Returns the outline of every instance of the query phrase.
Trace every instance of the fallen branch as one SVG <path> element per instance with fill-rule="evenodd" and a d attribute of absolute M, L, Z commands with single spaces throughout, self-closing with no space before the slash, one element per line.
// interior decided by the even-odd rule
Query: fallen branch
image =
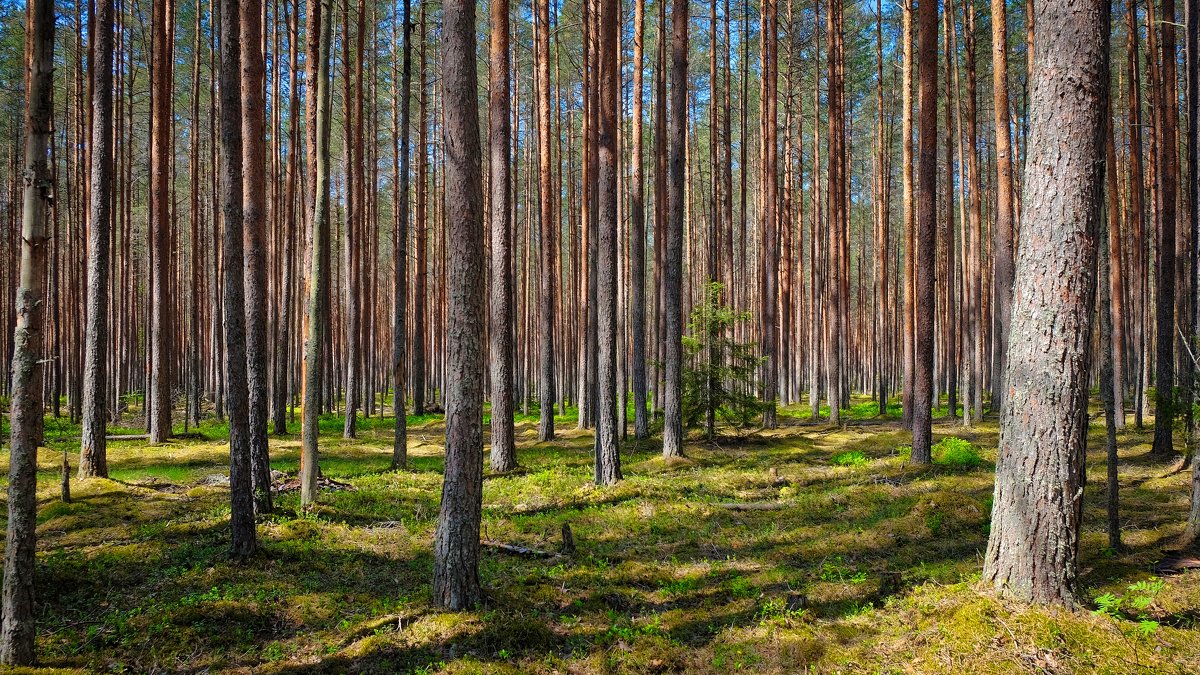
<path fill-rule="evenodd" d="M 486 547 L 498 550 L 505 553 L 529 557 L 546 558 L 551 559 L 561 557 L 561 554 L 515 545 L 498 542 L 486 541 L 482 543 Z"/>

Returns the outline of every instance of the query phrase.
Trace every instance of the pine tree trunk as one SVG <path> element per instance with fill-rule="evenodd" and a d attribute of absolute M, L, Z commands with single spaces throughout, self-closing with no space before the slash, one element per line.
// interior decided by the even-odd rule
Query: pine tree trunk
<path fill-rule="evenodd" d="M 25 146 L 19 284 L 16 290 L 9 417 L 10 433 L 6 538 L 0 626 L 0 664 L 32 666 L 35 662 L 35 581 L 37 509 L 37 452 L 43 436 L 43 329 L 48 250 L 47 218 L 53 186 L 47 159 L 52 127 L 55 16 L 52 0 L 30 0 L 27 11 L 26 41 Z"/>
<path fill-rule="evenodd" d="M 684 432 L 682 414 L 682 283 L 683 241 L 687 115 L 688 0 L 675 0 L 672 13 L 669 128 L 668 143 L 669 148 L 668 209 L 665 246 L 663 345 L 665 362 L 663 456 L 669 458 L 683 456 Z"/>
<path fill-rule="evenodd" d="M 433 544 L 435 560 L 433 590 L 434 604 L 453 610 L 473 608 L 483 599 L 478 574 L 482 483 L 482 430 L 484 363 L 482 327 L 478 319 L 484 314 L 483 207 L 475 47 L 475 3 L 471 0 L 449 0 L 444 3 L 441 74 L 444 102 L 443 118 L 447 150 L 445 158 L 448 261 L 448 320 L 445 465 L 440 514 Z"/>
<path fill-rule="evenodd" d="M 994 128 L 996 133 L 995 150 L 997 178 L 996 186 L 996 207 L 992 246 L 993 270 L 992 298 L 993 312 L 992 345 L 992 411 L 1001 412 L 1004 403 L 1002 382 L 1005 365 L 1004 357 L 1011 319 L 1013 271 L 1013 176 L 1012 143 L 1010 127 L 1008 71 L 1008 42 L 1006 0 L 991 0 Z M 1121 269 L 1118 263 L 1113 269 Z"/>
<path fill-rule="evenodd" d="M 550 109 L 549 48 L 549 0 L 537 0 L 537 114 L 540 209 L 539 340 L 539 374 L 538 378 L 539 412 L 538 440 L 545 442 L 555 437 L 554 425 L 555 371 L 554 365 L 556 288 L 553 283 L 556 262 L 554 206 L 552 195 L 552 171 Z"/>
<path fill-rule="evenodd" d="M 317 497 L 319 415 L 322 403 L 323 371 L 328 309 L 327 298 L 329 229 L 330 224 L 329 143 L 331 108 L 330 53 L 332 41 L 332 0 L 309 0 L 307 11 L 309 73 L 314 76 L 309 85 L 316 103 L 309 106 L 310 125 L 313 135 L 313 211 L 309 219 L 311 252 L 309 263 L 303 383 L 301 478 L 301 505 L 307 506 L 315 502 Z"/>
<path fill-rule="evenodd" d="M 1151 456 L 1162 459 L 1174 455 L 1172 427 L 1176 411 L 1173 389 L 1175 385 L 1175 285 L 1176 251 L 1174 243 L 1176 236 L 1176 140 L 1177 98 L 1175 94 L 1176 57 L 1174 0 L 1162 0 L 1160 17 L 1161 43 L 1157 51 L 1163 55 L 1159 67 L 1158 99 L 1155 106 L 1158 136 L 1156 159 L 1158 195 L 1158 220 L 1155 301 L 1156 348 L 1155 387 L 1155 429 Z"/>
<path fill-rule="evenodd" d="M 491 6 L 490 78 L 489 95 L 490 211 L 491 251 L 492 258 L 490 346 L 492 395 L 490 464 L 493 471 L 500 474 L 517 468 L 514 423 L 513 359 L 514 335 L 513 278 L 511 272 L 513 249 L 511 216 L 512 208 L 510 167 L 511 157 L 511 134 L 510 50 L 509 4 L 507 0 L 494 0 Z"/>
<path fill-rule="evenodd" d="M 109 372 L 107 353 L 108 342 L 109 242 L 111 227 L 113 138 L 113 74 L 114 10 L 112 0 L 97 0 L 93 35 L 95 61 L 91 64 L 93 117 L 90 168 L 91 187 L 89 208 L 87 296 L 87 325 L 85 351 L 81 452 L 79 467 L 79 478 L 108 477 L 105 437 L 107 413 L 106 400 Z"/>
<path fill-rule="evenodd" d="M 150 223 L 151 281 L 150 362 L 149 439 L 151 443 L 164 443 L 171 434 L 170 313 L 171 315 L 169 281 L 172 275 L 170 265 L 170 216 L 171 148 L 172 126 L 171 115 L 173 95 L 172 85 L 174 1 L 166 0 L 153 5 L 151 24 L 152 55 L 151 74 Z"/>
<path fill-rule="evenodd" d="M 229 418 L 231 517 L 231 554 L 236 558 L 247 558 L 256 548 L 254 489 L 253 485 L 247 371 L 246 305 L 244 296 L 243 127 L 242 109 L 239 85 L 241 81 L 241 18 L 236 0 L 221 0 L 220 25 L 220 96 L 219 105 L 221 156 L 220 165 L 222 219 L 224 231 L 222 254 L 224 308 L 225 371 L 227 380 L 226 406 Z"/>
<path fill-rule="evenodd" d="M 264 101 L 265 69 L 262 48 L 262 0 L 241 0 L 240 5 L 242 34 L 241 57 L 241 126 L 243 170 L 242 175 L 246 256 L 244 260 L 245 306 L 245 338 L 248 396 L 249 449 L 255 510 L 260 514 L 271 513 L 272 505 L 268 440 L 268 356 L 266 329 L 267 281 L 266 228 L 267 194 L 263 186 L 267 184 L 265 148 L 266 125 Z"/>
<path fill-rule="evenodd" d="M 630 198 L 631 224 L 630 242 L 632 334 L 632 377 L 635 439 L 649 438 L 649 412 L 647 408 L 646 317 L 646 281 L 645 277 L 646 259 L 646 236 L 642 150 L 643 142 L 643 74 L 645 0 L 635 0 L 634 17 L 634 47 L 632 108 L 631 171 L 632 190 Z"/>
<path fill-rule="evenodd" d="M 778 385 L 778 339 L 777 310 L 779 269 L 778 230 L 778 156 L 777 139 L 778 117 L 778 9 L 777 0 L 763 0 L 763 50 L 765 58 L 763 68 L 765 96 L 763 100 L 764 125 L 762 178 L 763 182 L 763 201 L 761 227 L 763 266 L 762 286 L 760 299 L 763 324 L 762 344 L 764 363 L 762 382 L 762 397 L 764 401 L 763 426 L 769 429 L 777 427 L 776 404 Z"/>
<path fill-rule="evenodd" d="M 1094 0 L 1040 0 L 1037 6 L 1033 83 L 1029 112 L 1031 132 L 1022 203 L 1024 220 L 1016 262 L 1013 313 L 1004 384 L 1007 402 L 1002 415 L 991 531 L 982 578 L 1002 593 L 1041 604 L 1076 605 L 1087 417 L 1088 377 L 1100 209 L 1103 202 L 1103 151 L 1108 71 L 1108 5 Z"/>
<path fill-rule="evenodd" d="M 597 316 L 598 352 L 595 467 L 594 478 L 597 485 L 612 485 L 621 479 L 617 409 L 617 343 L 619 338 L 617 328 L 618 222 L 618 131 L 620 68 L 618 57 L 618 0 L 600 0 L 598 22 L 599 28 L 599 66 L 598 223 L 598 311 Z"/>
<path fill-rule="evenodd" d="M 912 429 L 914 405 L 913 388 L 915 377 L 915 269 L 916 254 L 915 237 L 913 139 L 912 127 L 913 107 L 912 98 L 914 62 L 913 45 L 913 0 L 904 0 L 902 20 L 903 61 L 902 70 L 902 216 L 904 232 L 904 248 L 902 346 L 902 423 L 905 428 Z"/>
<path fill-rule="evenodd" d="M 918 134 L 919 138 L 917 202 L 915 249 L 915 293 L 913 414 L 912 462 L 916 464 L 931 463 L 931 423 L 933 399 L 933 329 L 936 238 L 937 142 L 937 65 L 938 7 L 936 3 L 923 2 L 918 5 L 918 54 L 919 64 L 918 103 L 919 107 Z"/>

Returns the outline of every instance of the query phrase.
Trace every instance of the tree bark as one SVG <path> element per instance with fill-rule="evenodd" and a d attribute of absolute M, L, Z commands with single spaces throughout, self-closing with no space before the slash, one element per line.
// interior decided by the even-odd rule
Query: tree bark
<path fill-rule="evenodd" d="M 149 436 L 151 444 L 164 443 L 171 434 L 170 316 L 171 312 L 170 279 L 173 275 L 170 265 L 170 202 L 172 127 L 171 114 L 173 97 L 172 82 L 174 0 L 153 3 L 151 35 L 152 45 L 151 83 L 150 200 L 151 314 L 149 338 L 150 366 Z"/>
<path fill-rule="evenodd" d="M 997 179 L 996 186 L 996 213 L 992 233 L 993 280 L 992 291 L 993 316 L 992 343 L 992 411 L 1001 411 L 1004 403 L 1001 383 L 1005 367 L 1004 357 L 1011 320 L 1013 269 L 1013 177 L 1012 144 L 1010 126 L 1008 72 L 1008 44 L 1006 0 L 991 0 L 993 88 L 993 107 L 996 138 L 995 147 Z"/>
<path fill-rule="evenodd" d="M 90 167 L 91 184 L 89 210 L 87 292 L 87 325 L 85 349 L 83 405 L 79 478 L 108 477 L 105 434 L 107 414 L 106 395 L 108 388 L 108 328 L 109 242 L 111 226 L 113 140 L 113 98 L 114 10 L 112 0 L 97 0 L 94 26 L 93 47 L 96 60 L 91 67 L 93 116 Z"/>
<path fill-rule="evenodd" d="M 765 59 L 763 69 L 765 95 L 763 102 L 764 125 L 762 178 L 763 182 L 763 201 L 761 227 L 763 265 L 761 294 L 760 299 L 763 325 L 762 344 L 763 356 L 762 397 L 764 402 L 763 427 L 770 429 L 777 427 L 776 409 L 779 371 L 777 310 L 779 269 L 778 234 L 778 154 L 777 139 L 778 117 L 778 9 L 777 0 L 763 0 L 763 51 Z"/>
<path fill-rule="evenodd" d="M 933 370 L 933 328 L 936 237 L 937 143 L 937 36 L 938 7 L 936 3 L 924 0 L 918 6 L 918 45 L 919 73 L 918 94 L 919 116 L 918 199 L 915 247 L 915 281 L 913 418 L 912 461 L 917 464 L 931 463 Z"/>
<path fill-rule="evenodd" d="M 510 33 L 508 0 L 492 0 L 491 9 L 490 79 L 489 94 L 490 207 L 491 253 L 492 258 L 490 345 L 492 397 L 490 465 L 493 471 L 500 474 L 517 468 L 514 425 L 514 334 L 513 279 L 511 271 L 513 248 L 511 219 L 512 209 L 510 166 L 511 160 L 511 119 L 509 109 L 511 102 L 509 47 Z"/>
<path fill-rule="evenodd" d="M 1161 30 L 1159 78 L 1160 83 L 1158 100 L 1155 106 L 1158 124 L 1157 171 L 1159 228 L 1156 240 L 1158 247 L 1155 296 L 1156 352 L 1155 385 L 1156 389 L 1154 438 L 1151 455 L 1158 458 L 1170 457 L 1174 453 L 1172 427 L 1176 411 L 1173 390 L 1175 382 L 1175 268 L 1177 147 L 1176 134 L 1178 104 L 1175 94 L 1176 54 L 1174 0 L 1162 0 L 1159 26 Z"/>
<path fill-rule="evenodd" d="M 684 175 L 686 158 L 688 23 L 688 0 L 675 0 L 672 13 L 669 125 L 668 210 L 665 247 L 663 346 L 665 359 L 663 457 L 682 457 L 684 436 L 682 413 L 682 290 L 683 228 L 685 201 Z"/>
<path fill-rule="evenodd" d="M 435 560 L 433 590 L 434 604 L 454 611 L 475 607 L 482 598 L 478 572 L 482 485 L 483 331 L 478 318 L 483 315 L 484 257 L 482 187 L 475 47 L 475 3 L 471 0 L 447 0 L 444 4 L 441 75 L 443 85 L 446 190 L 445 201 L 448 253 L 448 320 L 446 409 L 445 474 L 438 524 L 433 544 Z"/>
<path fill-rule="evenodd" d="M 266 225 L 266 169 L 265 146 L 266 126 L 264 100 L 265 70 L 262 48 L 262 0 L 241 0 L 240 5 L 242 34 L 241 55 L 241 128 L 243 169 L 242 174 L 244 221 L 245 346 L 248 390 L 248 416 L 249 452 L 255 511 L 261 514 L 272 512 L 272 503 L 268 440 L 268 355 L 266 329 L 267 282 Z"/>
<path fill-rule="evenodd" d="M 543 442 L 554 439 L 555 364 L 554 359 L 555 298 L 557 290 L 553 282 L 556 262 L 554 208 L 552 193 L 552 171 L 550 109 L 549 46 L 549 0 L 537 0 L 537 116 L 540 207 L 539 344 L 539 375 L 538 379 L 539 411 L 538 439 Z"/>
<path fill-rule="evenodd" d="M 48 249 L 47 217 L 53 188 L 47 160 L 52 131 L 55 14 L 53 0 L 31 0 L 27 7 L 25 143 L 19 284 L 15 299 L 15 325 L 12 347 L 9 471 L 8 476 L 6 537 L 0 630 L 0 664 L 34 666 L 36 629 L 34 589 L 37 515 L 37 452 L 43 436 L 43 327 Z"/>
<path fill-rule="evenodd" d="M 256 549 L 255 515 L 249 424 L 247 368 L 246 309 L 244 291 L 243 148 L 243 119 L 239 85 L 241 80 L 241 17 L 237 0 L 221 0 L 220 23 L 220 96 L 219 105 L 221 156 L 220 163 L 222 224 L 224 229 L 222 255 L 224 308 L 225 371 L 227 380 L 226 404 L 229 420 L 231 514 L 231 554 L 236 558 L 247 558 Z"/>
<path fill-rule="evenodd" d="M 599 10 L 599 133 L 598 156 L 599 165 L 598 186 L 598 318 L 597 322 L 598 346 L 595 470 L 594 479 L 597 485 L 612 485 L 621 479 L 617 409 L 617 343 L 618 203 L 618 97 L 620 81 L 620 65 L 618 59 L 619 0 L 601 0 Z"/>
<path fill-rule="evenodd" d="M 649 412 L 647 408 L 647 398 L 645 269 L 646 265 L 646 236 L 644 194 L 644 179 L 642 163 L 643 129 L 643 73 L 645 0 L 635 0 L 634 19 L 634 48 L 633 79 L 631 172 L 632 190 L 630 198 L 631 224 L 630 240 L 632 334 L 632 375 L 635 439 L 649 438 Z"/>
<path fill-rule="evenodd" d="M 308 0 L 308 59 L 312 65 L 308 71 L 314 76 L 309 82 L 309 90 L 315 93 L 315 105 L 310 105 L 310 125 L 314 131 L 313 211 L 309 219 L 311 256 L 309 263 L 306 331 L 303 367 L 303 387 L 301 477 L 301 505 L 307 506 L 315 502 L 317 497 L 319 414 L 322 400 L 323 348 L 326 337 L 328 309 L 326 295 L 330 212 L 329 164 L 329 141 L 332 98 L 329 64 L 332 39 L 332 0 Z"/>
<path fill-rule="evenodd" d="M 912 102 L 913 76 L 913 0 L 903 0 L 902 29 L 903 53 L 902 78 L 902 216 L 904 231 L 903 308 L 902 335 L 902 426 L 912 429 L 914 403 L 913 396 L 913 386 L 915 379 L 915 239 L 913 139 L 912 126 L 913 107 Z"/>
<path fill-rule="evenodd" d="M 1041 604 L 1076 605 L 1087 417 L 1089 354 L 1095 286 L 1095 261 L 1103 185 L 1104 119 L 1108 77 L 1108 5 L 1097 0 L 1042 0 L 1037 4 L 1030 111 L 1030 151 L 1024 180 L 1022 233 L 1016 261 L 1013 314 L 1004 384 L 1007 403 L 1002 414 L 992 526 L 982 577 L 1002 594 Z"/>

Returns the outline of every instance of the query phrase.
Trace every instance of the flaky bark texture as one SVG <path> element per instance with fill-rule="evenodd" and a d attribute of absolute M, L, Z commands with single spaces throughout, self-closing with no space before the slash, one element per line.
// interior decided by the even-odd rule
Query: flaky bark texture
<path fill-rule="evenodd" d="M 272 509 L 270 470 L 268 450 L 268 356 L 266 332 L 267 283 L 266 228 L 265 152 L 264 65 L 262 47 L 261 0 L 243 0 L 240 4 L 242 31 L 241 55 L 242 59 L 241 86 L 243 155 L 244 244 L 246 252 L 244 263 L 247 377 L 248 381 L 248 426 L 252 481 L 255 508 L 258 513 L 269 513 Z"/>
<path fill-rule="evenodd" d="M 669 146 L 668 211 L 665 247 L 663 346 L 665 357 L 663 457 L 683 456 L 682 393 L 681 373 L 682 361 L 681 331 L 682 327 L 682 277 L 685 163 L 686 159 L 687 93 L 687 47 L 688 0 L 676 0 L 673 8 L 671 50 L 671 83 L 668 142 Z"/>
<path fill-rule="evenodd" d="M 509 46 L 509 0 L 493 0 L 491 7 L 490 82 L 489 93 L 490 205 L 491 253 L 492 257 L 490 346 L 492 393 L 490 465 L 493 471 L 500 473 L 514 470 L 518 464 L 515 451 L 513 371 L 515 318 L 513 304 L 513 282 L 511 263 L 513 252 L 511 224 L 512 200 L 510 177 L 511 135 L 511 118 L 509 112 L 511 101 Z"/>
<path fill-rule="evenodd" d="M 303 367 L 303 387 L 301 477 L 301 505 L 306 506 L 315 502 L 317 497 L 319 415 L 321 403 L 322 361 L 322 346 L 325 338 L 327 309 L 325 291 L 330 219 L 329 163 L 330 155 L 329 138 L 332 99 L 329 64 L 332 39 L 332 0 L 310 0 L 308 5 L 309 57 L 316 65 L 309 71 L 315 75 L 315 105 L 310 107 L 311 126 L 315 127 L 314 149 L 315 179 L 313 211 L 309 221 L 311 226 L 306 327 Z"/>
<path fill-rule="evenodd" d="M 617 410 L 617 345 L 619 338 L 617 322 L 618 226 L 618 92 L 620 73 L 617 50 L 618 0 L 602 0 L 600 6 L 599 31 L 599 113 L 598 240 L 598 352 L 595 469 L 594 479 L 597 485 L 609 485 L 621 480 Z"/>
<path fill-rule="evenodd" d="M 1077 570 L 1087 424 L 1086 413 L 1098 222 L 1102 200 L 1104 114 L 1106 109 L 1108 6 L 1099 0 L 1038 0 L 1030 116 L 1030 155 L 1026 164 L 1022 234 L 1017 256 L 1012 322 L 1004 385 L 1007 402 L 1002 414 L 991 532 L 984 567 L 984 580 L 1004 594 L 1039 603 L 1069 605 L 1077 604 Z"/>
<path fill-rule="evenodd" d="M 912 424 L 913 428 L 912 461 L 917 464 L 931 463 L 931 423 L 932 419 L 935 255 L 936 249 L 937 131 L 937 69 L 938 5 L 930 0 L 922 0 L 918 6 L 918 51 L 919 67 L 918 101 L 919 109 L 918 131 L 919 139 L 917 213 L 915 245 L 914 323 L 914 368 L 912 402 Z"/>
<path fill-rule="evenodd" d="M 108 320 L 109 234 L 111 226 L 113 133 L 113 37 L 114 15 L 112 0 L 97 0 L 93 48 L 96 61 L 92 68 L 92 107 L 91 188 L 89 205 L 86 340 L 84 358 L 84 381 L 79 478 L 108 477 L 106 454 L 106 417 Z"/>
<path fill-rule="evenodd" d="M 437 528 L 433 544 L 435 558 L 433 596 L 436 605 L 454 610 L 468 609 L 480 603 L 482 595 L 478 573 L 482 488 L 483 328 L 479 319 L 484 315 L 484 256 L 481 157 L 478 113 L 475 44 L 475 3 L 471 0 L 447 0 L 444 4 L 441 81 L 443 88 L 444 113 L 446 241 L 448 246 L 446 427 L 444 480 Z"/>
<path fill-rule="evenodd" d="M 26 60 L 28 72 L 26 90 L 24 183 L 19 286 L 16 293 L 10 412 L 10 461 L 8 477 L 6 539 L 0 627 L 0 663 L 11 665 L 34 665 L 35 659 L 34 577 L 36 552 L 37 480 L 37 450 L 42 440 L 44 371 L 42 357 L 48 236 L 46 222 L 53 187 L 47 162 L 53 112 L 54 26 L 54 4 L 52 0 L 32 0 L 28 3 Z"/>
<path fill-rule="evenodd" d="M 220 99 L 219 103 L 221 158 L 220 164 L 222 217 L 224 229 L 222 248 L 223 285 L 226 392 L 226 408 L 229 418 L 231 514 L 231 553 L 236 558 L 244 558 L 253 553 L 256 546 L 249 424 L 243 257 L 243 157 L 241 99 L 240 95 L 241 53 L 240 14 L 237 0 L 221 0 L 220 25 Z"/>

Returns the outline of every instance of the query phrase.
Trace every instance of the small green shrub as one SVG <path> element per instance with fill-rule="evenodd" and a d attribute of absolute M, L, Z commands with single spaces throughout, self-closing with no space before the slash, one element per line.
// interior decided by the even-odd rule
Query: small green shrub
<path fill-rule="evenodd" d="M 841 466 L 848 466 L 855 467 L 867 465 L 869 461 L 862 451 L 855 450 L 836 453 L 830 460 L 834 465 Z"/>
<path fill-rule="evenodd" d="M 984 460 L 978 449 L 968 441 L 954 436 L 942 439 L 934 448 L 932 453 L 934 462 L 940 464 L 958 468 L 974 468 L 983 464 Z"/>

